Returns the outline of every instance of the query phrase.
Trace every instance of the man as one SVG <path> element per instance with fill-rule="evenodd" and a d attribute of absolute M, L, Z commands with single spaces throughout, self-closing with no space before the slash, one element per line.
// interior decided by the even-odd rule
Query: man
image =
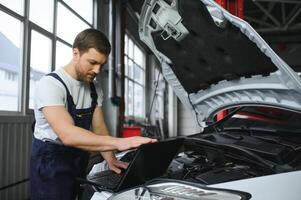
<path fill-rule="evenodd" d="M 155 140 L 143 137 L 117 138 L 109 136 L 108 130 L 105 123 L 101 106 L 102 104 L 102 92 L 97 94 L 93 81 L 95 77 L 101 70 L 103 66 L 107 61 L 111 48 L 110 43 L 102 32 L 94 29 L 87 29 L 78 34 L 73 43 L 73 57 L 69 64 L 43 77 L 39 82 L 36 89 L 35 104 L 34 108 L 36 121 L 34 132 L 34 138 L 31 159 L 31 200 L 40 199 L 46 200 L 50 199 L 61 200 L 75 199 L 79 190 L 79 186 L 75 178 L 84 175 L 88 160 L 88 155 L 87 151 L 98 151 L 108 163 L 109 168 L 119 174 L 121 170 L 127 168 L 127 164 L 116 159 L 112 151 L 117 150 L 125 150 L 138 147 L 142 144 L 155 142 Z"/>

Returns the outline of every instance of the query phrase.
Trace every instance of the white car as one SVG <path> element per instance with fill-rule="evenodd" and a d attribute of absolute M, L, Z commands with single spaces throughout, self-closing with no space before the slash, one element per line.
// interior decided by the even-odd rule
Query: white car
<path fill-rule="evenodd" d="M 163 75 L 184 105 L 192 111 L 203 131 L 185 138 L 184 144 L 179 153 L 170 164 L 166 173 L 154 180 L 116 193 L 96 192 L 92 199 L 192 199 L 214 199 L 291 200 L 301 200 L 301 194 L 301 113 L 301 81 L 298 76 L 268 45 L 248 23 L 230 14 L 212 0 L 146 0 L 142 8 L 139 24 L 139 32 L 141 40 L 148 46 L 161 63 Z M 216 114 L 225 109 L 229 115 L 220 121 L 216 121 Z"/>

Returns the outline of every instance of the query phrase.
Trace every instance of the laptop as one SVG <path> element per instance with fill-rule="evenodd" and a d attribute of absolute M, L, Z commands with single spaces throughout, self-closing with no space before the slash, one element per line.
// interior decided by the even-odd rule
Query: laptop
<path fill-rule="evenodd" d="M 103 171 L 87 177 L 86 182 L 99 188 L 106 191 L 115 192 L 142 184 L 154 178 L 156 178 L 164 174 L 170 163 L 182 145 L 185 138 L 174 138 L 154 143 L 141 145 L 136 152 L 134 156 L 127 169 L 121 174 L 117 174 L 110 170 Z"/>

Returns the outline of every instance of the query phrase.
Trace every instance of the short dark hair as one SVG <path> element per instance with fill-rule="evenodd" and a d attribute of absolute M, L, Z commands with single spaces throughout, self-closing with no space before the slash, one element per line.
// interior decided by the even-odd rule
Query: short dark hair
<path fill-rule="evenodd" d="M 91 48 L 95 48 L 97 51 L 106 55 L 109 55 L 111 50 L 111 45 L 108 39 L 105 35 L 105 34 L 98 30 L 91 28 L 84 30 L 77 35 L 75 39 L 72 47 L 75 48 L 77 48 L 79 50 L 80 54 L 82 54 L 86 52 Z"/>

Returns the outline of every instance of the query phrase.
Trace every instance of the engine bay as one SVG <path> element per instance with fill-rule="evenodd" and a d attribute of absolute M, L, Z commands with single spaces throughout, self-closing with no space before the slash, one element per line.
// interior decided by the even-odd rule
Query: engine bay
<path fill-rule="evenodd" d="M 187 138 L 184 145 L 177 156 L 172 161 L 167 171 L 162 178 L 168 178 L 204 184 L 208 185 L 237 180 L 287 172 L 301 169 L 301 153 L 300 155 L 301 140 L 294 134 L 276 133 L 272 135 L 270 133 L 241 131 L 226 131 L 218 133 L 200 134 Z"/>

